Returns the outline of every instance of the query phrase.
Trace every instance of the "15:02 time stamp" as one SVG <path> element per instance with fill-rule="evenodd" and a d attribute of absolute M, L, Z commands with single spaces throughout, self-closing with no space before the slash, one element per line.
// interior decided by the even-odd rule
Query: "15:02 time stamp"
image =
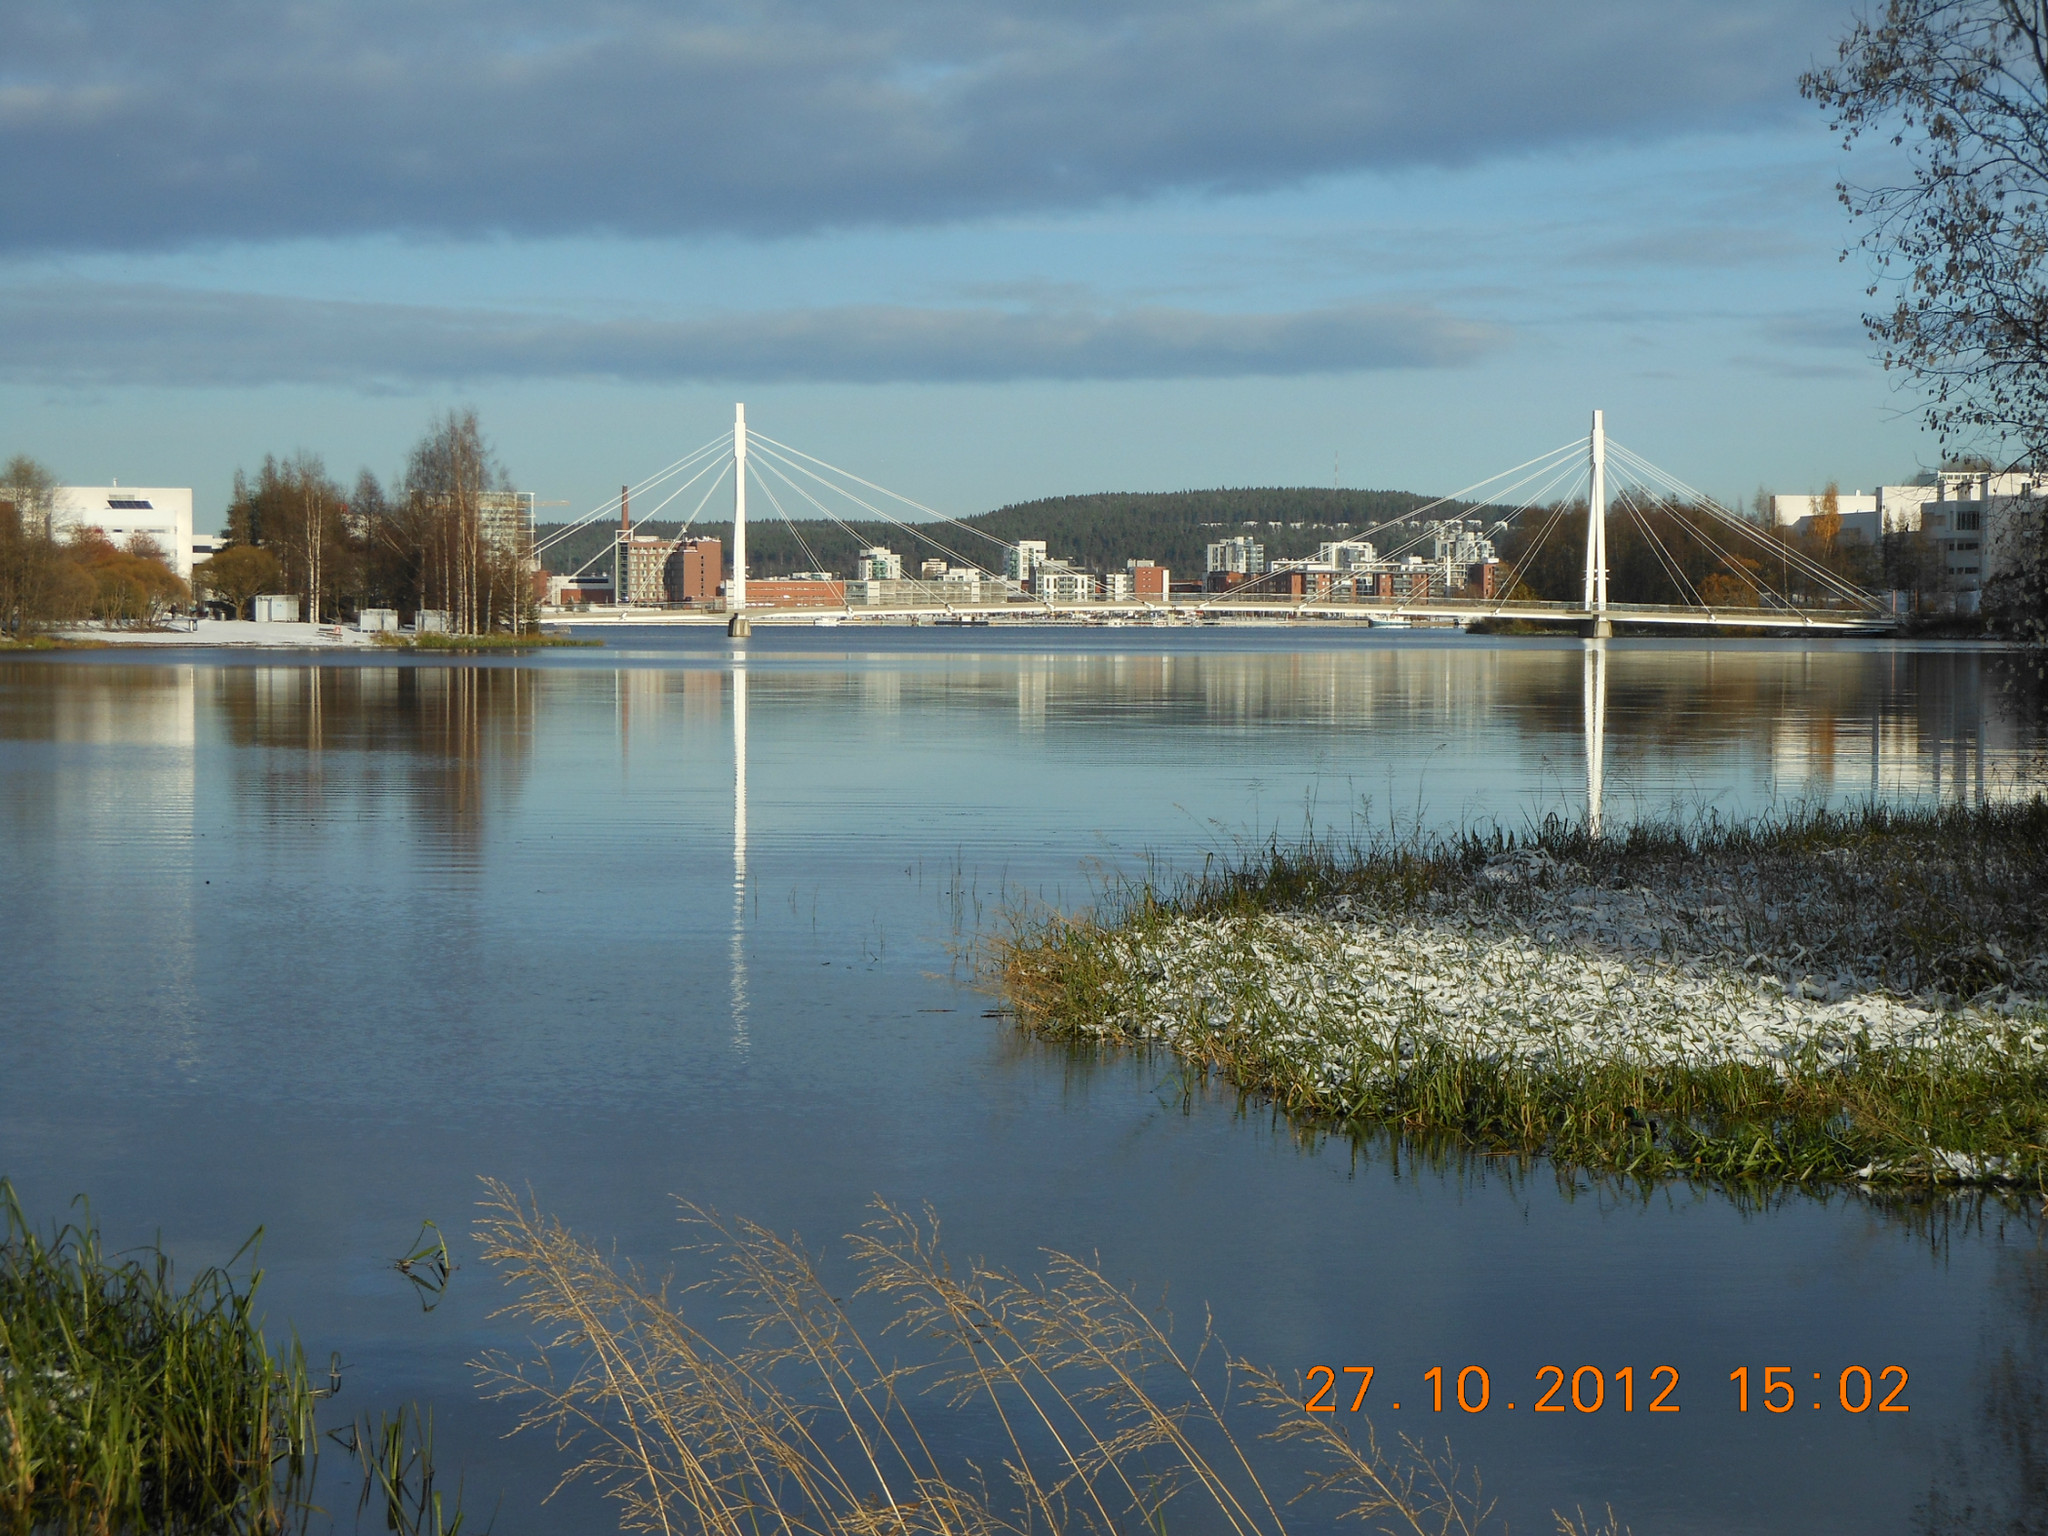
<path fill-rule="evenodd" d="M 1639 1393 L 1637 1368 L 1541 1366 L 1521 1404 L 1497 1391 L 1491 1371 L 1472 1364 L 1450 1374 L 1440 1365 L 1424 1371 L 1408 1406 L 1418 1411 L 1445 1412 L 1448 1408 L 1470 1413 L 1522 1408 L 1535 1413 L 1679 1413 L 1679 1369 L 1669 1365 L 1654 1366 L 1643 1376 Z M 1813 1371 L 1812 1410 L 1837 1405 L 1849 1414 L 1909 1412 L 1904 1396 L 1910 1378 L 1906 1367 L 1891 1364 L 1875 1369 L 1856 1363 L 1833 1373 Z M 1744 1367 L 1729 1372 L 1730 1400 L 1737 1412 L 1748 1413 L 1755 1407 L 1775 1415 L 1791 1412 L 1801 1401 L 1792 1366 Z M 1315 1365 L 1307 1372 L 1307 1412 L 1362 1412 L 1375 1381 L 1376 1367 Z M 1383 1383 L 1382 1399 L 1392 1411 L 1405 1406 Z"/>

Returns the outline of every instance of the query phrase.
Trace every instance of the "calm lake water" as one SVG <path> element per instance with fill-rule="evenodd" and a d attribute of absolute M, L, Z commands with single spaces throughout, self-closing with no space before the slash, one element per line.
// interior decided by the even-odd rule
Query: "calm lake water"
<path fill-rule="evenodd" d="M 225 1259 L 261 1223 L 269 1317 L 349 1365 L 338 1413 L 418 1398 L 436 1406 L 443 1463 L 505 1536 L 612 1528 L 611 1508 L 581 1489 L 541 1503 L 562 1462 L 545 1440 L 502 1440 L 508 1412 L 477 1400 L 465 1362 L 516 1335 L 490 1319 L 498 1281 L 471 1257 L 430 1315 L 390 1267 L 426 1218 L 465 1232 L 484 1173 L 530 1189 L 568 1224 L 659 1267 L 680 1240 L 671 1195 L 685 1195 L 830 1245 L 877 1195 L 936 1208 L 954 1249 L 1030 1269 L 1046 1247 L 1092 1253 L 1196 1327 L 1205 1302 L 1232 1352 L 1284 1368 L 1374 1364 L 1380 1429 L 1449 1438 L 1521 1532 L 1549 1530 L 1549 1509 L 1611 1505 L 1639 1533 L 1987 1531 L 2040 1496 L 2048 1271 L 2034 1217 L 1996 1204 L 1881 1205 L 1850 1194 L 1743 1205 L 1712 1191 L 1632 1192 L 1494 1162 L 1441 1167 L 1386 1148 L 1304 1138 L 1226 1093 L 1188 1103 L 1165 1062 L 1087 1062 L 1021 1039 L 955 964 L 974 928 L 1031 899 L 1081 904 L 1118 872 L 1190 868 L 1274 833 L 1536 820 L 1585 811 L 1593 707 L 1606 823 L 1827 800 L 1999 797 L 2042 782 L 2043 733 L 2008 704 L 1980 651 L 1871 644 L 1616 642 L 1594 666 L 1581 644 L 1428 634 L 764 629 L 741 647 L 699 632 L 612 633 L 606 649 L 480 663 L 108 652 L 0 661 L 0 1168 L 44 1220 L 84 1192 L 113 1240 L 161 1238 L 187 1268 Z M 1537 1369 L 1677 1367 L 1680 1414 L 1529 1414 Z M 1907 1367 L 1909 1414 L 1843 1413 L 1835 1379 L 1849 1365 Z M 1427 1413 L 1423 1371 L 1482 1364 L 1495 1384 L 1487 1413 Z M 1796 1411 L 1737 1413 L 1731 1370 L 1791 1366 Z M 1929 1511 L 1968 1492 L 1984 1523 L 1943 1524 Z"/>

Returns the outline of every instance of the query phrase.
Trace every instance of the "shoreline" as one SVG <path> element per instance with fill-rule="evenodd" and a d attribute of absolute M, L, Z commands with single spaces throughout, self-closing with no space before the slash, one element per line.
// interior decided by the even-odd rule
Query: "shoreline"
<path fill-rule="evenodd" d="M 553 648 L 602 647 L 604 641 L 543 632 L 529 635 L 496 634 L 475 636 L 366 631 L 342 625 L 201 619 L 193 629 L 141 630 L 74 627 L 58 630 L 31 642 L 10 644 L 1 649 L 27 654 L 40 651 L 89 650 L 132 648 L 144 649 L 261 650 L 361 654 L 370 652 L 447 654 Z"/>

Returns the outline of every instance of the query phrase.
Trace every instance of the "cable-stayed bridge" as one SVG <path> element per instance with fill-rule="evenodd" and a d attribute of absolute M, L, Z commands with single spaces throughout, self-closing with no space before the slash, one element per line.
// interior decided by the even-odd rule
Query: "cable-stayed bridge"
<path fill-rule="evenodd" d="M 619 511 L 625 538 L 672 507 L 689 509 L 670 545 L 678 544 L 729 482 L 733 537 L 723 602 L 691 608 L 617 603 L 542 610 L 545 624 L 723 624 L 740 636 L 755 623 L 826 624 L 852 619 L 945 622 L 1217 623 L 1230 621 L 1323 620 L 1389 625 L 1514 620 L 1576 625 L 1597 638 L 1616 624 L 1870 633 L 1895 626 L 1882 598 L 1607 436 L 1602 411 L 1594 410 L 1589 432 L 1501 472 L 1351 536 L 1340 548 L 1361 549 L 1377 536 L 1394 537 L 1378 567 L 1423 572 L 1425 578 L 1365 582 L 1309 561 L 1281 562 L 1220 592 L 1056 599 L 1025 591 L 1013 547 L 991 533 L 749 428 L 740 404 L 732 428 L 538 542 L 540 557 Z M 747 532 L 750 485 L 817 570 L 803 527 L 833 526 L 865 543 L 851 521 L 885 524 L 947 564 L 947 581 L 881 583 L 896 595 L 886 602 L 787 605 L 748 601 Z M 1423 537 L 1413 529 L 1433 511 L 1518 531 L 1516 557 L 1499 563 L 1481 594 L 1447 592 L 1410 553 Z M 1623 603 L 1610 599 L 1609 523 L 1623 524 L 1679 602 Z M 1570 597 L 1535 595 L 1530 578 L 1547 555 L 1553 571 L 1566 542 L 1583 577 Z M 606 550 L 585 563 L 586 571 L 610 556 Z"/>

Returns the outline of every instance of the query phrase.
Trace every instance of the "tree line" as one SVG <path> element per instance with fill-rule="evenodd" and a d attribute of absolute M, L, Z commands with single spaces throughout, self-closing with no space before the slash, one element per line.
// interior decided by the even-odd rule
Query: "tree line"
<path fill-rule="evenodd" d="M 444 611 L 456 632 L 473 633 L 530 626 L 537 603 L 532 587 L 530 530 L 492 515 L 493 499 L 511 486 L 472 409 L 437 417 L 411 451 L 399 477 L 387 488 L 366 468 L 348 489 L 331 476 L 319 456 L 304 451 L 282 458 L 267 456 L 253 476 L 238 469 L 228 513 L 227 547 L 195 570 L 194 583 L 241 614 L 256 595 L 272 591 L 298 594 L 313 621 L 387 607 L 409 618 L 424 610 Z"/>
<path fill-rule="evenodd" d="M 509 483 L 473 412 L 465 409 L 434 418 L 388 489 L 367 469 L 346 489 L 313 453 L 266 457 L 253 475 L 237 469 L 227 518 L 226 547 L 195 568 L 190 586 L 177 576 L 171 553 L 140 537 L 119 548 L 97 529 L 60 527 L 55 511 L 56 476 L 33 458 L 18 456 L 0 468 L 0 632 L 15 638 L 67 623 L 153 624 L 204 601 L 246 617 L 254 598 L 265 593 L 297 594 L 306 618 L 316 623 L 386 606 L 411 619 L 422 609 L 446 612 L 450 629 L 468 634 L 531 626 L 538 601 L 532 585 L 531 530 L 503 509 Z"/>

